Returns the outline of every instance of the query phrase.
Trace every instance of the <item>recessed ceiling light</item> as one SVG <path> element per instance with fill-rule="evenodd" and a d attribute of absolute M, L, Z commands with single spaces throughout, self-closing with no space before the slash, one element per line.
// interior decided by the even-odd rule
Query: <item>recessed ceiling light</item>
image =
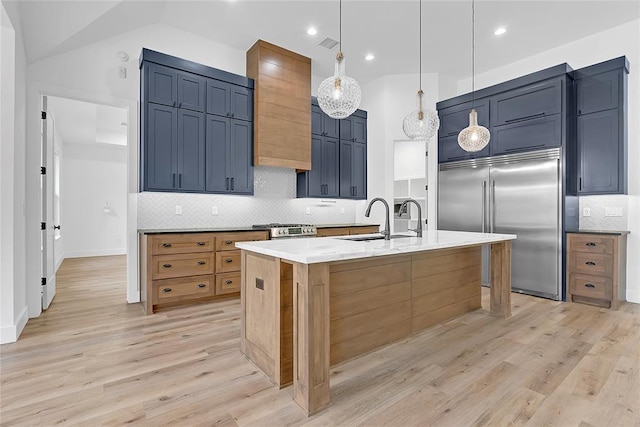
<path fill-rule="evenodd" d="M 498 27 L 494 32 L 494 34 L 498 36 L 503 34 L 506 33 L 506 29 L 503 27 Z"/>
<path fill-rule="evenodd" d="M 317 29 L 313 27 L 309 27 L 311 28 L 308 28 L 307 33 L 309 35 L 316 35 L 317 33 Z"/>
<path fill-rule="evenodd" d="M 374 55 L 370 53 L 365 56 L 365 60 L 370 61 L 376 58 L 375 57 Z"/>

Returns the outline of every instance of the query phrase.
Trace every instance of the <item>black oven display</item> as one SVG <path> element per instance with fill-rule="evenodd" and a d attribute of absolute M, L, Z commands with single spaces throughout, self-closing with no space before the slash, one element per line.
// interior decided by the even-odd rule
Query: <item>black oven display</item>
<path fill-rule="evenodd" d="M 302 234 L 302 230 L 300 227 L 297 227 L 293 228 L 289 228 L 288 233 L 290 235 L 298 235 Z"/>

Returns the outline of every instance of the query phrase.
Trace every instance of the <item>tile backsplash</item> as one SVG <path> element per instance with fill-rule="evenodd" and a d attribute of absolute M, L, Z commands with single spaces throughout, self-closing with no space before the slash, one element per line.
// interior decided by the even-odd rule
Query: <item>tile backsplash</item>
<path fill-rule="evenodd" d="M 624 195 L 605 195 L 603 196 L 584 196 L 579 198 L 579 223 L 580 229 L 599 230 L 628 230 L 628 196 Z M 622 216 L 607 216 L 608 209 L 612 214 L 617 210 Z M 590 211 L 590 216 L 585 216 L 585 210 Z"/>
<path fill-rule="evenodd" d="M 274 222 L 291 223 L 336 224 L 356 222 L 356 210 L 359 205 L 366 205 L 365 201 L 310 199 L 296 199 L 296 172 L 291 169 L 260 166 L 254 169 L 254 196 L 236 196 L 205 194 L 165 193 L 146 192 L 138 194 L 138 229 L 169 229 L 241 226 Z M 180 206 L 182 211 L 180 215 L 176 215 L 176 206 Z M 213 208 L 217 208 L 217 214 L 213 214 Z"/>

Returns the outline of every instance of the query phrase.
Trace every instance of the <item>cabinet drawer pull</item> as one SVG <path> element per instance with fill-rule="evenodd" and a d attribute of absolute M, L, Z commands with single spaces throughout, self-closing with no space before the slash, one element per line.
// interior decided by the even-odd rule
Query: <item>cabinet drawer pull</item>
<path fill-rule="evenodd" d="M 172 246 L 172 244 L 170 243 L 164 243 L 163 242 L 162 247 L 167 248 L 173 247 Z"/>
<path fill-rule="evenodd" d="M 585 246 L 595 247 L 596 245 L 596 243 L 590 242 L 585 244 L 587 245 Z"/>
<path fill-rule="evenodd" d="M 226 240 L 224 243 L 224 244 L 229 245 L 231 245 L 233 242 L 230 240 Z"/>
<path fill-rule="evenodd" d="M 584 285 L 585 287 L 590 288 L 595 288 L 595 285 L 591 284 L 592 283 L 588 283 Z"/>
<path fill-rule="evenodd" d="M 233 283 L 233 281 L 231 280 L 226 280 L 224 284 L 227 285 L 229 285 Z"/>
<path fill-rule="evenodd" d="M 234 262 L 233 261 L 233 260 L 229 258 L 228 258 L 223 262 L 228 263 Z"/>
<path fill-rule="evenodd" d="M 591 261 L 588 261 L 584 263 L 587 265 L 594 266 L 596 265 L 596 263 Z"/>
<path fill-rule="evenodd" d="M 173 265 L 166 263 L 168 264 L 163 264 L 163 268 L 171 268 L 172 266 Z"/>
<path fill-rule="evenodd" d="M 172 289 L 170 288 L 166 288 L 162 289 L 162 292 L 164 293 L 168 293 L 172 291 Z"/>
<path fill-rule="evenodd" d="M 206 243 L 204 242 L 197 242 L 197 245 L 200 246 L 205 246 Z"/>
<path fill-rule="evenodd" d="M 202 283 L 200 284 L 198 284 L 197 287 L 200 288 L 205 288 L 206 286 L 206 284 Z"/>
<path fill-rule="evenodd" d="M 204 265 L 207 263 L 204 261 L 198 261 L 198 265 Z"/>

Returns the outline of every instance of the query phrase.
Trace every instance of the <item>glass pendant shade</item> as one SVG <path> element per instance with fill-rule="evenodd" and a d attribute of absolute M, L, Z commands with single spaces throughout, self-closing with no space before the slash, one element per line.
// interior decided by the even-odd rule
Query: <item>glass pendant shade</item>
<path fill-rule="evenodd" d="M 324 80 L 319 86 L 317 97 L 320 108 L 329 116 L 336 119 L 343 119 L 354 113 L 359 106 L 361 101 L 361 90 L 359 84 L 352 78 L 345 75 L 345 58 L 340 50 L 336 57 L 335 70 L 334 75 Z"/>
<path fill-rule="evenodd" d="M 490 131 L 485 127 L 478 125 L 477 114 L 476 110 L 472 109 L 469 115 L 469 126 L 461 131 L 458 136 L 458 143 L 461 148 L 468 152 L 476 152 L 480 151 L 487 146 L 490 140 Z"/>
<path fill-rule="evenodd" d="M 424 91 L 418 90 L 417 97 L 418 109 L 406 115 L 403 121 L 403 130 L 407 137 L 414 139 L 427 140 L 434 136 L 439 128 L 440 122 L 436 113 L 423 107 L 423 101 Z"/>

